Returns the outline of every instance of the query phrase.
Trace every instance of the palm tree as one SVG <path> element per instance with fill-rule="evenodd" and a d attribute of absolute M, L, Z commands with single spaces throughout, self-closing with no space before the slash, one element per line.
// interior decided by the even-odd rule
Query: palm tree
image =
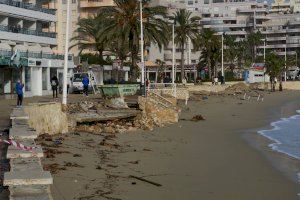
<path fill-rule="evenodd" d="M 263 37 L 260 31 L 256 32 L 250 32 L 247 37 L 247 41 L 250 49 L 251 50 L 252 62 L 255 62 L 256 58 L 256 49 L 259 44 L 261 44 Z"/>
<path fill-rule="evenodd" d="M 103 60 L 103 53 L 108 43 L 107 38 L 101 36 L 99 31 L 103 29 L 104 25 L 102 22 L 101 18 L 98 14 L 98 16 L 89 17 L 89 18 L 80 19 L 78 23 L 78 27 L 75 32 L 76 32 L 76 36 L 72 38 L 71 37 L 71 41 L 75 41 L 75 43 L 74 44 L 70 46 L 70 49 L 76 46 L 78 46 L 80 50 L 80 54 L 83 50 L 88 49 L 93 49 L 98 52 L 100 61 L 101 63 Z"/>
<path fill-rule="evenodd" d="M 116 7 L 109 7 L 101 9 L 101 16 L 102 20 L 106 25 L 101 31 L 102 37 L 116 36 L 121 33 L 125 40 L 128 40 L 128 48 L 130 49 L 130 53 L 132 66 L 132 78 L 136 79 L 138 75 L 137 62 L 138 57 L 140 40 L 139 41 L 140 31 L 140 19 L 139 0 L 114 0 Z M 146 0 L 143 0 L 143 13 L 144 35 L 144 42 L 147 44 L 153 43 L 157 44 L 160 49 L 162 46 L 167 44 L 168 40 L 168 36 L 169 28 L 168 23 L 164 19 L 166 18 L 167 12 L 166 8 L 161 6 L 155 7 L 149 7 L 149 6 Z"/>
<path fill-rule="evenodd" d="M 199 48 L 202 50 L 202 54 L 200 58 L 200 62 L 206 60 L 206 66 L 208 67 L 209 77 L 210 79 L 212 75 L 212 69 L 214 72 L 214 76 L 216 76 L 216 58 L 219 58 L 220 54 L 221 45 L 220 44 L 220 36 L 217 36 L 215 31 L 211 29 L 203 29 L 199 38 L 198 41 Z"/>
<path fill-rule="evenodd" d="M 225 35 L 224 40 L 224 47 L 225 45 L 224 54 L 225 60 L 230 63 L 230 68 L 232 72 L 234 69 L 235 64 L 234 64 L 236 60 L 237 56 L 237 45 L 236 38 L 233 36 L 229 35 Z"/>
<path fill-rule="evenodd" d="M 269 75 L 271 79 L 271 90 L 274 91 L 275 91 L 275 79 L 276 77 L 279 81 L 279 90 L 282 91 L 282 73 L 284 70 L 284 63 L 283 59 L 282 59 L 277 55 L 273 52 L 269 53 L 268 53 L 266 57 L 266 73 L 269 74 Z"/>
<path fill-rule="evenodd" d="M 192 16 L 192 12 L 188 11 L 185 9 L 180 9 L 173 15 L 175 26 L 175 33 L 176 33 L 175 37 L 175 41 L 176 45 L 180 47 L 181 53 L 181 81 L 183 80 L 184 76 L 184 54 L 185 46 L 188 40 L 191 40 L 191 42 L 195 47 L 196 45 L 197 39 L 199 36 L 199 29 L 200 25 L 199 23 L 200 17 L 196 16 Z"/>

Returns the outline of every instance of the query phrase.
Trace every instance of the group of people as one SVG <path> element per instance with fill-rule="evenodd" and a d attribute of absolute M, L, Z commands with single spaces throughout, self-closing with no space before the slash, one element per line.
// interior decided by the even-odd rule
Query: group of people
<path fill-rule="evenodd" d="M 15 86 L 15 91 L 17 95 L 17 106 L 22 106 L 24 95 L 24 84 L 20 81 L 22 80 L 18 80 Z M 54 75 L 51 79 L 51 86 L 53 94 L 53 98 L 58 98 L 58 95 L 59 81 L 57 77 L 57 76 Z M 84 76 L 82 79 L 83 89 L 83 94 L 88 97 L 89 86 L 90 82 L 88 76 Z M 69 89 L 69 83 L 67 86 L 67 93 Z"/>

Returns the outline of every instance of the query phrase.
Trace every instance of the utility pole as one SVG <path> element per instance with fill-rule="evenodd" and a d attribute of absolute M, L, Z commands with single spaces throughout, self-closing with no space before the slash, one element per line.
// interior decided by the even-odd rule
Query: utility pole
<path fill-rule="evenodd" d="M 222 44 L 221 55 L 222 53 L 221 58 L 221 73 L 224 78 L 224 32 L 222 32 Z"/>
<path fill-rule="evenodd" d="M 69 32 L 70 14 L 70 0 L 67 0 L 67 12 L 66 31 L 65 46 L 64 63 L 63 80 L 63 91 L 62 100 L 62 104 L 65 105 L 67 104 L 67 82 L 68 82 L 67 78 L 68 70 L 68 63 L 69 45 Z"/>

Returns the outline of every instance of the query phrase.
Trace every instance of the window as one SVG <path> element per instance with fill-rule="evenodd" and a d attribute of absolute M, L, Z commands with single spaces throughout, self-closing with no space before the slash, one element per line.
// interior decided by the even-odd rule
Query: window
<path fill-rule="evenodd" d="M 47 90 L 47 84 L 48 80 L 47 82 L 48 78 L 47 73 L 47 68 L 42 68 L 42 88 L 43 90 Z"/>
<path fill-rule="evenodd" d="M 76 15 L 76 10 L 72 10 L 72 17 L 75 17 Z"/>
<path fill-rule="evenodd" d="M 76 27 L 76 22 L 72 22 L 72 28 L 75 29 Z"/>
<path fill-rule="evenodd" d="M 66 4 L 67 2 L 67 0 L 62 0 L 62 4 Z"/>
<path fill-rule="evenodd" d="M 72 3 L 75 4 L 76 2 L 76 0 L 72 0 Z"/>
<path fill-rule="evenodd" d="M 64 18 L 67 14 L 67 11 L 65 9 L 63 12 L 63 13 Z"/>
<path fill-rule="evenodd" d="M 25 67 L 25 91 L 31 91 L 31 71 L 30 73 L 31 69 L 30 67 Z"/>
<path fill-rule="evenodd" d="M 65 29 L 66 27 L 66 22 L 63 22 L 62 24 L 62 28 Z"/>

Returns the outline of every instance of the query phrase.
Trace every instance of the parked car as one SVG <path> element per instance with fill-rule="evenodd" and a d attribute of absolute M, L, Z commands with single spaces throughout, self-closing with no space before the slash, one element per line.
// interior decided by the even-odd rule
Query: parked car
<path fill-rule="evenodd" d="M 298 67 L 294 68 L 292 68 L 287 71 L 287 79 L 290 80 L 298 80 L 299 79 L 299 75 L 300 71 Z"/>

